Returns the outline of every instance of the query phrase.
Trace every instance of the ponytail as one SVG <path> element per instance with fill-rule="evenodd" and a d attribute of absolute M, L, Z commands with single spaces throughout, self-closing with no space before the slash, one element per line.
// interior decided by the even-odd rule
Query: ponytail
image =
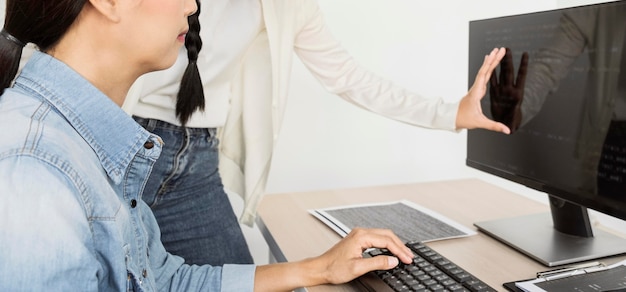
<path fill-rule="evenodd" d="M 6 0 L 6 10 L 4 27 L 0 33 L 0 95 L 10 86 L 18 71 L 23 47 L 27 43 L 33 43 L 42 51 L 46 51 L 58 41 L 78 16 L 87 0 Z"/>
<path fill-rule="evenodd" d="M 0 32 L 0 96 L 4 91 L 4 89 L 9 87 L 16 75 L 18 70 L 22 52 L 22 48 L 26 45 L 3 28 Z"/>
<path fill-rule="evenodd" d="M 196 109 L 204 110 L 205 106 L 205 98 L 201 79 L 197 65 L 198 54 L 202 47 L 202 41 L 199 34 L 200 30 L 199 16 L 200 10 L 200 0 L 196 0 L 198 10 L 188 18 L 189 26 L 189 30 L 186 36 L 185 45 L 189 62 L 182 78 L 179 91 L 177 97 L 176 110 L 176 114 L 183 126 L 185 125 L 193 113 Z"/>

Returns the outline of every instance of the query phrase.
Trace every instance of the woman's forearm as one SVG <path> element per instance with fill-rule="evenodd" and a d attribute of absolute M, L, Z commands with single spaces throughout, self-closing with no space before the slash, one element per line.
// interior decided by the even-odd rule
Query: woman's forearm
<path fill-rule="evenodd" d="M 282 263 L 259 266 L 257 267 L 254 282 L 255 292 L 274 291 L 291 291 L 297 288 L 302 287 L 319 285 L 328 282 L 325 275 L 326 271 L 320 267 L 319 258 L 313 258 L 296 262 Z"/>

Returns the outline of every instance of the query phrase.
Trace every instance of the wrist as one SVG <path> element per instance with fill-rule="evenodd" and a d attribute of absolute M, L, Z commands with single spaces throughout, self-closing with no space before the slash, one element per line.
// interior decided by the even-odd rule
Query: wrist
<path fill-rule="evenodd" d="M 314 286 L 329 283 L 329 275 L 325 265 L 320 257 L 314 257 L 295 262 L 279 263 L 260 266 L 256 267 L 255 282 L 255 292 L 268 291 L 290 291 L 297 288 Z"/>
<path fill-rule="evenodd" d="M 313 258 L 308 258 L 298 262 L 298 272 L 301 276 L 301 278 L 305 284 L 305 286 L 313 286 L 331 283 L 329 272 L 326 265 L 321 257 L 315 257 Z"/>

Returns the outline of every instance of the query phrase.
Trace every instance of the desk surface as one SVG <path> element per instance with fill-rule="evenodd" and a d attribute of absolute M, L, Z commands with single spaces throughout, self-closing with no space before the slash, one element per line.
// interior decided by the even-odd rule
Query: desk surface
<path fill-rule="evenodd" d="M 331 229 L 308 213 L 309 209 L 323 208 L 364 203 L 375 203 L 405 199 L 436 211 L 474 230 L 474 222 L 550 211 L 548 206 L 477 179 L 456 180 L 335 190 L 266 195 L 258 210 L 258 225 L 266 240 L 273 256 L 279 261 L 295 261 L 321 254 L 342 238 Z M 429 246 L 493 287 L 503 291 L 502 283 L 533 277 L 538 271 L 548 270 L 548 268 L 490 237 L 480 232 L 474 236 L 428 243 Z M 354 283 L 344 285 L 326 285 L 306 288 L 309 291 L 357 291 Z M 605 263 L 610 264 L 626 258 L 622 256 L 602 259 Z"/>

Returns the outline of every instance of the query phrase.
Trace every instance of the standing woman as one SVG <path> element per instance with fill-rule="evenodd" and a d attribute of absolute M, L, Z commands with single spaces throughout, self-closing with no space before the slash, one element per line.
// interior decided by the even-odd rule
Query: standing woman
<path fill-rule="evenodd" d="M 245 204 L 240 221 L 248 225 L 253 225 L 257 206 L 262 197 L 271 165 L 272 152 L 281 127 L 288 96 L 289 81 L 294 52 L 325 87 L 350 103 L 373 112 L 414 126 L 454 131 L 466 128 L 483 128 L 508 133 L 508 127 L 485 118 L 480 109 L 480 100 L 484 95 L 488 78 L 493 68 L 489 63 L 479 72 L 474 86 L 460 102 L 447 104 L 438 98 L 426 98 L 403 89 L 361 68 L 332 36 L 325 24 L 316 0 L 205 0 L 199 18 L 202 45 L 197 61 L 192 58 L 199 48 L 196 40 L 190 56 L 183 50 L 174 66 L 168 70 L 146 74 L 135 84 L 124 106 L 144 128 L 161 136 L 165 143 L 163 154 L 157 163 L 142 197 L 154 211 L 162 231 L 162 241 L 169 251 L 181 255 L 190 263 L 244 263 L 252 260 L 236 217 L 224 191 L 224 187 L 242 196 Z M 199 66 L 201 82 L 180 82 L 189 60 Z M 496 51 L 494 62 L 498 63 L 504 51 Z M 213 252 L 220 246 L 222 253 Z"/>

